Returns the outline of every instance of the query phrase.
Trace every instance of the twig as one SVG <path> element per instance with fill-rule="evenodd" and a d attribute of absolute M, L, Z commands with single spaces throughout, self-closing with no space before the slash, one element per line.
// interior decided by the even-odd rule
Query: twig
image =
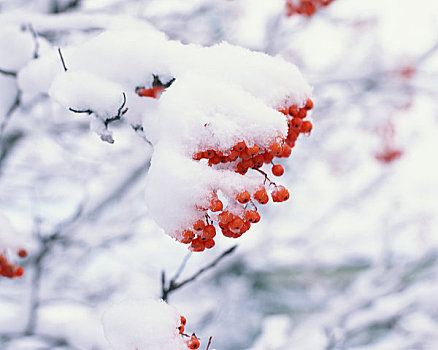
<path fill-rule="evenodd" d="M 209 350 L 209 348 L 211 344 L 212 340 L 212 336 L 210 336 L 209 339 L 206 349 L 207 350 Z"/>
<path fill-rule="evenodd" d="M 0 74 L 2 74 L 10 76 L 15 77 L 17 76 L 17 72 L 13 71 L 11 71 L 5 70 L 0 68 Z"/>
<path fill-rule="evenodd" d="M 224 252 L 209 264 L 202 268 L 200 270 L 190 277 L 181 282 L 176 282 L 176 280 L 179 276 L 181 272 L 187 261 L 186 262 L 187 257 L 185 257 L 181 266 L 177 273 L 169 282 L 168 287 L 166 284 L 165 271 L 162 271 L 161 277 L 162 287 L 162 300 L 167 301 L 169 294 L 174 291 L 193 281 L 199 277 L 203 273 L 207 271 L 215 266 L 226 256 L 232 253 L 237 247 L 237 245 L 235 245 L 230 248 Z"/>
<path fill-rule="evenodd" d="M 58 52 L 61 59 L 62 65 L 65 72 L 67 72 L 67 67 L 66 67 L 64 59 L 60 48 L 58 48 Z"/>
<path fill-rule="evenodd" d="M 77 110 L 70 107 L 69 106 L 69 110 L 75 113 L 84 113 L 89 114 L 89 115 L 93 113 L 94 112 L 90 109 L 84 110 Z"/>
<path fill-rule="evenodd" d="M 28 28 L 31 33 L 32 34 L 35 45 L 34 51 L 33 58 L 36 59 L 39 57 L 39 45 L 37 35 L 31 23 L 28 26 Z"/>

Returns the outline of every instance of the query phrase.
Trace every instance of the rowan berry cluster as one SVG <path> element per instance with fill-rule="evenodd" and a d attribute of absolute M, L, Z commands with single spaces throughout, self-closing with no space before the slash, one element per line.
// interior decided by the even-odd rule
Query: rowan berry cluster
<path fill-rule="evenodd" d="M 261 169 L 264 164 L 272 164 L 271 172 L 275 176 L 281 176 L 285 173 L 282 165 L 273 163 L 274 158 L 285 158 L 289 157 L 297 139 L 300 134 L 310 134 L 312 127 L 312 123 L 305 119 L 309 110 L 313 108 L 313 103 L 309 98 L 303 107 L 293 105 L 278 109 L 287 120 L 288 130 L 287 135 L 283 138 L 278 138 L 267 146 L 255 144 L 249 145 L 243 140 L 236 143 L 231 149 L 223 150 L 207 149 L 194 154 L 193 159 L 197 161 L 206 160 L 209 167 L 219 167 L 226 163 L 229 168 L 241 175 L 245 175 L 250 169 L 259 173 L 264 176 L 264 183 L 251 190 L 247 189 L 231 194 L 217 190 L 213 190 L 209 197 L 209 206 L 200 206 L 196 209 L 202 213 L 201 218 L 194 222 L 192 226 L 176 234 L 176 239 L 185 244 L 190 244 L 189 249 L 198 252 L 214 247 L 216 232 L 215 222 L 225 237 L 238 238 L 250 229 L 251 225 L 260 222 L 260 215 L 257 210 L 257 203 L 263 205 L 269 202 L 269 191 L 273 202 L 283 202 L 290 198 L 289 192 L 284 186 L 278 185 L 270 180 L 266 172 Z"/>
<path fill-rule="evenodd" d="M 180 334 L 189 338 L 186 343 L 188 348 L 191 349 L 198 349 L 200 346 L 200 342 L 199 340 L 193 332 L 191 336 L 190 336 L 184 333 L 184 331 L 186 323 L 186 319 L 184 316 L 180 316 L 180 324 L 178 328 Z"/>
<path fill-rule="evenodd" d="M 321 7 L 325 7 L 331 4 L 335 0 L 287 0 L 286 5 L 286 16 L 290 17 L 295 14 L 303 15 L 309 17 L 315 14 L 317 10 L 321 8 Z"/>
<path fill-rule="evenodd" d="M 14 265 L 14 264 L 9 262 L 7 258 L 2 254 L 0 254 L 0 276 L 6 277 L 9 278 L 21 277 L 23 275 L 24 271 L 23 267 Z M 17 255 L 21 258 L 25 258 L 27 255 L 27 251 L 24 249 L 20 249 L 17 251 Z"/>

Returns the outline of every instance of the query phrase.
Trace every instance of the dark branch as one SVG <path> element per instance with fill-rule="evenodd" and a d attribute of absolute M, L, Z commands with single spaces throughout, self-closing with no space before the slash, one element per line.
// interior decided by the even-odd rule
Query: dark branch
<path fill-rule="evenodd" d="M 162 271 L 161 279 L 162 285 L 162 296 L 161 296 L 164 301 L 167 301 L 170 293 L 197 279 L 200 275 L 217 265 L 222 259 L 233 252 L 237 248 L 237 244 L 233 246 L 224 252 L 209 264 L 202 268 L 200 270 L 190 277 L 181 282 L 176 282 L 176 280 L 179 276 L 182 271 L 182 269 L 185 266 L 187 258 L 184 259 L 182 263 L 182 268 L 180 268 L 175 276 L 172 278 L 167 286 L 166 285 L 165 271 Z"/>
<path fill-rule="evenodd" d="M 15 77 L 17 76 L 17 72 L 13 71 L 11 71 L 5 70 L 0 68 L 0 74 L 6 75 L 9 76 Z"/>
<path fill-rule="evenodd" d="M 28 28 L 31 33 L 32 34 L 35 45 L 33 56 L 34 59 L 37 59 L 39 56 L 39 44 L 37 35 L 31 23 L 30 25 L 29 23 Z"/>
<path fill-rule="evenodd" d="M 62 63 L 63 68 L 65 72 L 67 71 L 67 67 L 66 67 L 64 59 L 60 48 L 58 48 L 58 52 Z"/>
<path fill-rule="evenodd" d="M 77 110 L 70 107 L 69 110 L 75 113 L 84 113 L 89 114 L 89 115 L 93 113 L 93 111 L 89 109 L 85 110 Z"/>

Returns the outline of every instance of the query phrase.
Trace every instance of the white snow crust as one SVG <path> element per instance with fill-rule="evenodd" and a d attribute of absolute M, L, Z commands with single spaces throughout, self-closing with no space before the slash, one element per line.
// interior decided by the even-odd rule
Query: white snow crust
<path fill-rule="evenodd" d="M 311 94 L 311 88 L 305 81 L 296 67 L 280 58 L 223 43 L 208 47 L 189 45 L 167 39 L 164 34 L 150 29 L 108 30 L 84 43 L 61 49 L 67 70 L 63 71 L 61 60 L 56 50 L 32 62 L 21 71 L 18 78 L 20 88 L 26 93 L 46 93 L 66 108 L 91 111 L 90 127 L 105 141 L 114 142 L 108 121 L 118 115 L 123 104 L 123 93 L 125 93 L 127 112 L 120 117 L 135 127 L 142 127 L 145 135 L 155 147 L 146 190 L 147 200 L 150 212 L 159 225 L 172 236 L 195 221 L 200 215 L 196 208 L 206 204 L 212 191 L 220 191 L 226 197 L 234 197 L 237 191 L 254 189 L 261 184 L 263 176 L 237 175 L 229 164 L 211 168 L 206 163 L 191 160 L 194 153 L 208 149 L 223 151 L 231 149 L 236 143 L 243 140 L 249 147 L 255 144 L 265 148 L 287 133 L 287 119 L 276 109 L 293 104 L 302 106 Z M 158 100 L 147 97 L 139 97 L 135 92 L 137 87 L 151 88 L 155 75 L 165 83 L 174 78 L 174 83 L 164 91 Z"/>
<path fill-rule="evenodd" d="M 103 314 L 102 320 L 104 328 L 105 336 L 114 350 L 187 350 L 187 345 L 183 338 L 179 333 L 178 328 L 180 324 L 180 316 L 176 309 L 163 301 L 151 300 L 138 301 L 130 300 L 119 303 L 112 306 Z"/>

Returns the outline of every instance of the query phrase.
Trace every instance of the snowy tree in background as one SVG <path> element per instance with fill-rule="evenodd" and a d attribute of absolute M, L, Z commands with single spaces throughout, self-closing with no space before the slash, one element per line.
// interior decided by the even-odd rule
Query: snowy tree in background
<path fill-rule="evenodd" d="M 0 5 L 0 245 L 2 275 L 16 274 L 17 278 L 0 280 L 0 347 L 6 349 L 105 349 L 109 347 L 133 349 L 198 346 L 220 349 L 391 349 L 434 348 L 438 342 L 436 304 L 437 218 L 434 208 L 438 175 L 429 151 L 436 148 L 437 11 L 434 2 L 361 1 L 218 1 L 22 0 L 1 0 Z M 278 188 L 290 189 L 291 199 L 281 204 L 273 202 L 290 197 L 276 194 Z M 181 315 L 187 316 L 191 332 L 181 331 Z M 310 138 L 298 136 L 310 132 L 314 120 L 315 127 Z M 171 306 L 157 301 L 170 298 Z M 175 271 L 168 280 L 165 271 Z"/>

